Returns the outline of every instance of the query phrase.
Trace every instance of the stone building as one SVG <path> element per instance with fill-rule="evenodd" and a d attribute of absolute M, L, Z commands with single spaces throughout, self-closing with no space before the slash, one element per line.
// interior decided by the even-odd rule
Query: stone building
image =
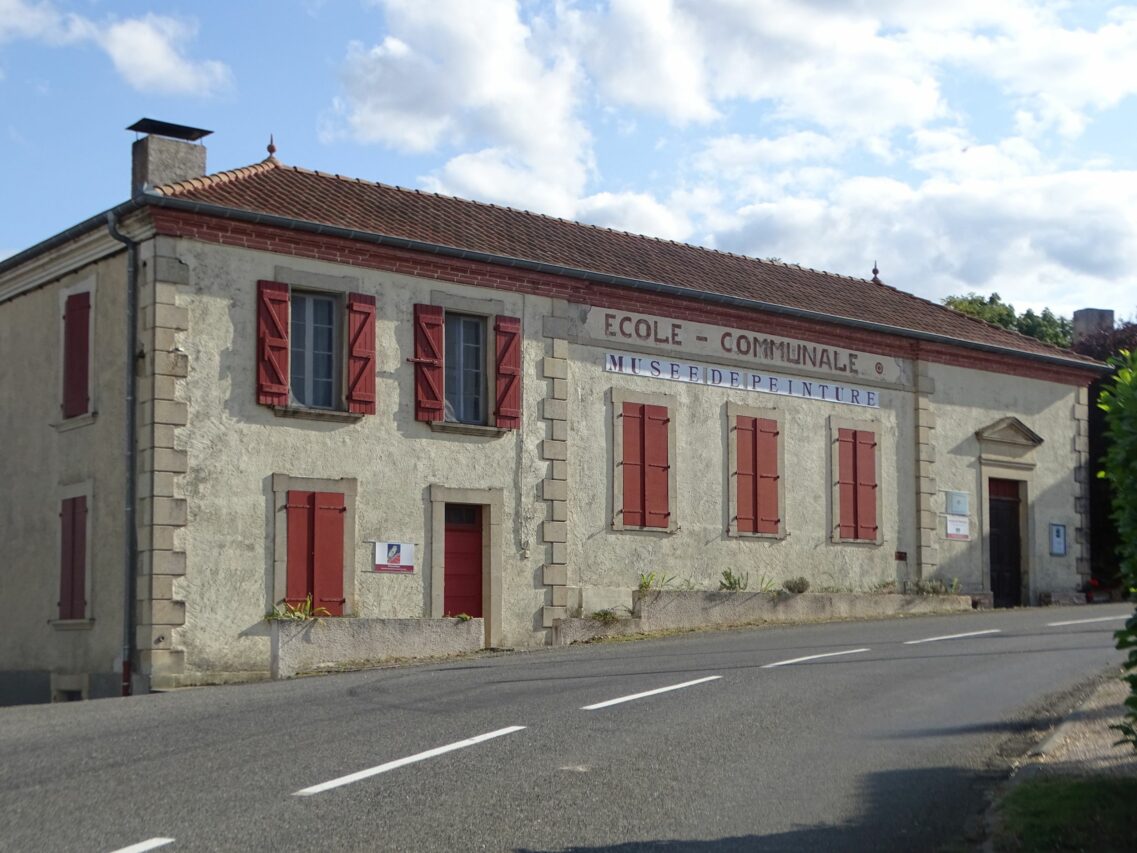
<path fill-rule="evenodd" d="M 870 590 L 938 577 L 1007 607 L 1078 590 L 1089 569 L 1084 542 L 1087 395 L 1099 363 L 980 322 L 883 284 L 669 242 L 484 204 L 304 170 L 269 158 L 248 167 L 207 175 L 200 131 L 144 120 L 135 146 L 132 198 L 0 263 L 0 536 L 5 542 L 0 581 L 11 605 L 0 646 L 0 694 L 6 702 L 116 695 L 123 690 L 266 678 L 271 654 L 266 611 L 310 600 L 331 617 L 434 621 L 461 614 L 481 618 L 484 646 L 540 646 L 558 617 L 628 604 L 642 572 L 713 589 L 723 568 L 776 582 L 803 574 L 817 588 Z"/>

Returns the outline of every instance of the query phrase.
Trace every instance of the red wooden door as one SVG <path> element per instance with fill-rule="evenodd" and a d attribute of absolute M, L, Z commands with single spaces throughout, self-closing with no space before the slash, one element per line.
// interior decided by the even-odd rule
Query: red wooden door
<path fill-rule="evenodd" d="M 445 509 L 444 584 L 444 615 L 451 616 L 465 614 L 471 617 L 482 617 L 482 507 L 474 505 L 448 504 Z"/>

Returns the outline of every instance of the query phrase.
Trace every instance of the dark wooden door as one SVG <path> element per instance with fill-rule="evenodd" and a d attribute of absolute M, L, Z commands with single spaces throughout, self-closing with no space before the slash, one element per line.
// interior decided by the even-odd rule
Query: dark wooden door
<path fill-rule="evenodd" d="M 445 531 L 444 616 L 454 616 L 464 614 L 473 617 L 482 617 L 482 506 L 449 503 L 445 510 Z"/>
<path fill-rule="evenodd" d="M 1019 483 L 1015 481 L 991 479 L 989 483 L 990 505 L 990 557 L 991 587 L 994 607 L 1014 607 L 1022 605 L 1021 540 Z"/>

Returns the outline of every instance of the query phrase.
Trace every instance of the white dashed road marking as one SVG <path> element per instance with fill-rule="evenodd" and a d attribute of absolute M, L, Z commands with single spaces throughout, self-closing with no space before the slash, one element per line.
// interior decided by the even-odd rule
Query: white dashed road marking
<path fill-rule="evenodd" d="M 595 710 L 630 701 L 646 697 L 676 690 L 718 679 L 722 676 L 715 675 L 678 684 L 643 692 L 613 699 L 587 706 L 583 706 L 580 710 Z"/>
<path fill-rule="evenodd" d="M 787 660 L 766 664 L 760 668 L 772 668 L 820 659 L 866 652 L 870 651 L 869 647 L 814 655 Z"/>
<path fill-rule="evenodd" d="M 1128 619 L 1130 615 L 1122 615 L 1118 616 L 1102 617 L 1095 618 L 1047 623 L 1047 627 L 1056 627 L 1074 625 L 1096 623 Z"/>
<path fill-rule="evenodd" d="M 309 796 L 349 784 L 414 763 L 478 744 L 485 741 L 523 730 L 526 726 L 511 726 L 389 762 L 294 792 L 294 796 Z"/>
<path fill-rule="evenodd" d="M 113 853 L 142 853 L 173 843 L 175 839 L 171 838 L 156 837 L 113 851 Z"/>
<path fill-rule="evenodd" d="M 992 634 L 1001 633 L 1001 629 L 990 629 L 986 630 L 957 634 L 940 636 L 908 641 L 903 644 L 918 644 L 948 640 L 959 639 Z"/>

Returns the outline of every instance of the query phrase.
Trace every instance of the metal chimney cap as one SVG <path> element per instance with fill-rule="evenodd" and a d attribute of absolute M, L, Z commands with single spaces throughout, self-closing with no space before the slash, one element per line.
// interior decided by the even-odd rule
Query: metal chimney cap
<path fill-rule="evenodd" d="M 151 134 L 188 141 L 196 141 L 212 133 L 212 131 L 147 118 L 143 118 L 125 129 L 142 133 Z"/>

